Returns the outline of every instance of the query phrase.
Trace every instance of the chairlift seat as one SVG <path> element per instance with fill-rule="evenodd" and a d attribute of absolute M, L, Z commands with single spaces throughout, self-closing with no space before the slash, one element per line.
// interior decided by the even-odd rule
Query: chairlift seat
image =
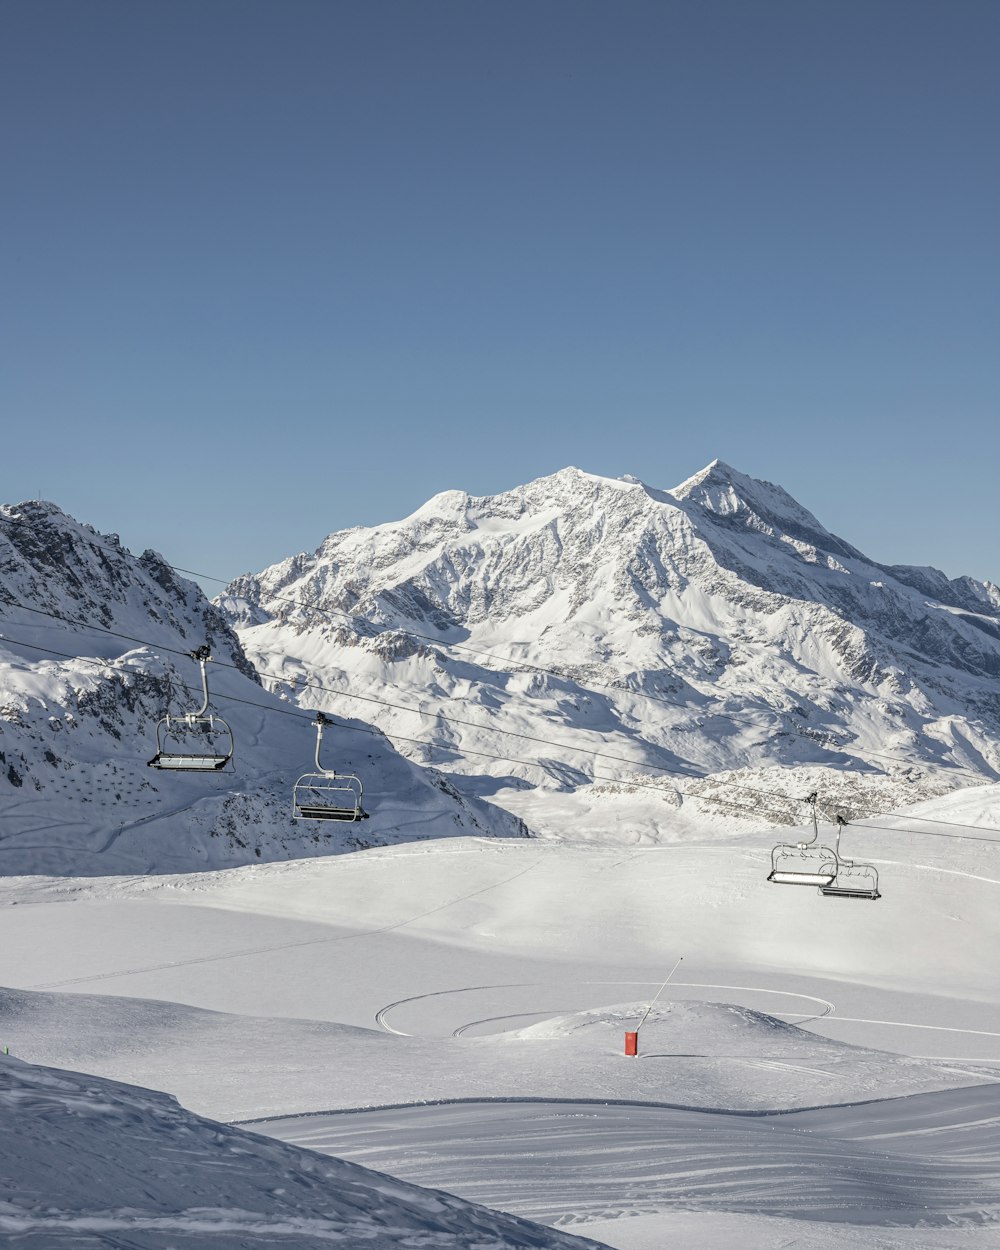
<path fill-rule="evenodd" d="M 878 887 L 878 872 L 872 864 L 848 863 L 841 861 L 837 874 L 832 882 L 820 887 L 820 893 L 827 897 L 835 897 L 875 901 L 881 897 Z"/>
<path fill-rule="evenodd" d="M 881 894 L 876 887 L 866 887 L 859 885 L 842 885 L 835 881 L 829 884 L 820 886 L 819 891 L 824 897 L 834 897 L 869 900 L 873 901 L 882 898 Z"/>
<path fill-rule="evenodd" d="M 195 771 L 200 772 L 221 770 L 228 762 L 232 755 L 209 755 L 177 754 L 160 752 L 148 762 L 148 766 L 164 770 L 179 771 Z"/>
<path fill-rule="evenodd" d="M 329 820 L 351 822 L 369 818 L 362 806 L 363 788 L 359 777 L 352 774 L 320 773 L 303 775 L 295 784 L 293 791 L 293 817 L 297 819 L 318 820 Z"/>
<path fill-rule="evenodd" d="M 772 852 L 772 869 L 766 880 L 772 883 L 815 887 L 829 885 L 837 876 L 837 860 L 832 850 L 822 846 L 802 846 L 794 844 L 779 844 Z"/>
<path fill-rule="evenodd" d="M 815 871 L 809 871 L 773 870 L 766 879 L 771 883 L 825 887 L 835 880 L 835 868 L 831 865 L 829 870 Z"/>
<path fill-rule="evenodd" d="M 297 810 L 298 817 L 304 819 L 322 820 L 351 821 L 367 818 L 368 814 L 355 807 L 336 807 L 329 805 L 312 805 L 301 805 Z"/>
<path fill-rule="evenodd" d="M 161 770 L 203 772 L 222 770 L 233 756 L 234 746 L 232 733 L 227 723 L 218 716 L 201 717 L 187 715 L 178 717 L 166 717 L 157 724 L 157 752 L 147 765 Z"/>

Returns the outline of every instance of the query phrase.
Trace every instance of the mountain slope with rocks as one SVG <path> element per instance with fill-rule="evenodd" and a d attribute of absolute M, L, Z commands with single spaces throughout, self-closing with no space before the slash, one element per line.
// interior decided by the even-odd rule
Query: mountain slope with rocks
<path fill-rule="evenodd" d="M 524 836 L 524 828 L 504 811 L 459 795 L 445 777 L 400 757 L 380 732 L 353 716 L 326 732 L 324 764 L 363 776 L 370 819 L 343 825 L 291 819 L 291 787 L 297 776 L 313 769 L 315 735 L 310 716 L 265 691 L 228 621 L 195 584 L 180 577 L 153 551 L 135 558 L 117 540 L 78 523 L 49 503 L 0 508 L 0 872 L 7 874 L 175 871 L 323 854 L 362 845 L 456 834 Z M 169 773 L 146 767 L 156 750 L 156 725 L 163 716 L 196 709 L 202 701 L 200 670 L 189 653 L 207 643 L 214 659 L 209 665 L 210 709 L 232 725 L 236 753 L 230 765 L 218 774 Z"/>
<path fill-rule="evenodd" d="M 706 824 L 800 818 L 793 803 L 761 801 L 760 790 L 794 797 L 827 780 L 843 799 L 842 776 L 856 777 L 857 809 L 878 812 L 1000 774 L 1000 589 L 927 569 L 879 565 L 833 533 L 782 489 L 716 461 L 671 491 L 568 469 L 492 497 L 445 491 L 402 521 L 332 534 L 316 549 L 232 582 L 218 601 L 269 687 L 337 713 L 364 711 L 413 757 L 449 769 L 467 792 L 495 796 L 544 831 L 599 836 L 625 812 L 621 836 L 656 839 Z"/>

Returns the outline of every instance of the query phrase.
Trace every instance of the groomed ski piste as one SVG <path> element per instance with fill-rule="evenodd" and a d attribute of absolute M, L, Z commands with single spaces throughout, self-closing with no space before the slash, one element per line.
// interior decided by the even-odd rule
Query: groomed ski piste
<path fill-rule="evenodd" d="M 9 878 L 0 885 L 0 948 L 9 954 L 0 1014 L 4 1042 L 20 1060 L 166 1091 L 195 1113 L 627 1250 L 670 1246 L 963 1247 L 997 1245 L 1000 1234 L 1000 983 L 994 961 L 1000 935 L 1000 849 L 977 841 L 911 837 L 893 817 L 865 837 L 864 853 L 879 866 L 884 896 L 878 903 L 838 900 L 766 883 L 771 835 L 652 848 L 463 838 L 174 877 Z M 921 817 L 989 828 L 1000 814 L 1000 787 L 980 787 L 920 805 Z M 622 1042 L 655 998 L 633 1059 Z M 264 1220 L 278 1184 L 257 1189 L 255 1212 Z M 179 1245 L 180 1225 L 166 1241 L 144 1240 L 139 1215 L 133 1246 Z M 52 1231 L 22 1213 L 18 1237 L 36 1229 L 41 1246 Z M 212 1172 L 223 1191 L 234 1160 L 222 1152 Z M 272 1244 L 312 1244 L 291 1230 L 271 1232 Z M 533 1245 L 509 1230 L 497 1245 Z M 193 1244 L 214 1235 L 207 1214 Z"/>

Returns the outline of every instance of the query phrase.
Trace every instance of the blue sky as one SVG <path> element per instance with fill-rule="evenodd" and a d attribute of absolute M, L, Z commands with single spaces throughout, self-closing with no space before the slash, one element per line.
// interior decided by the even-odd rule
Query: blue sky
<path fill-rule="evenodd" d="M 1000 6 L 992 0 L 685 0 L 399 0 L 170 0 L 7 0 L 0 12 L 0 157 L 5 175 L 0 240 L 0 500 L 49 497 L 76 516 L 183 565 L 228 576 L 317 545 L 327 531 L 401 517 L 442 488 L 489 494 L 568 465 L 671 487 L 715 457 L 781 484 L 832 528 L 879 560 L 927 564 L 1000 581 L 999 174 Z"/>

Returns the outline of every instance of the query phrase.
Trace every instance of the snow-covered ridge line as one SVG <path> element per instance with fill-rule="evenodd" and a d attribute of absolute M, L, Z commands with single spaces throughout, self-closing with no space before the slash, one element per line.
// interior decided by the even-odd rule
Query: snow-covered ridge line
<path fill-rule="evenodd" d="M 239 577 L 219 598 L 259 670 L 288 698 L 321 702 L 329 712 L 357 710 L 354 694 L 442 709 L 437 727 L 399 710 L 368 711 L 389 734 L 443 739 L 469 757 L 406 745 L 413 757 L 462 774 L 495 776 L 508 806 L 539 827 L 539 812 L 526 793 L 548 769 L 552 785 L 577 793 L 572 825 L 607 823 L 580 788 L 589 782 L 592 750 L 633 759 L 636 773 L 752 774 L 759 769 L 809 770 L 822 767 L 909 780 L 912 803 L 951 787 L 1000 778 L 1000 591 L 989 583 L 880 565 L 828 530 L 784 490 L 716 461 L 671 491 L 570 468 L 495 496 L 477 498 L 460 491 L 443 492 L 402 521 L 330 534 L 312 555 L 301 553 L 254 576 Z M 578 750 L 544 752 L 535 768 L 486 763 L 472 752 L 512 755 L 505 729 L 551 740 L 574 739 Z M 649 837 L 673 813 L 647 808 L 636 815 Z M 790 794 L 802 787 L 789 775 Z"/>

